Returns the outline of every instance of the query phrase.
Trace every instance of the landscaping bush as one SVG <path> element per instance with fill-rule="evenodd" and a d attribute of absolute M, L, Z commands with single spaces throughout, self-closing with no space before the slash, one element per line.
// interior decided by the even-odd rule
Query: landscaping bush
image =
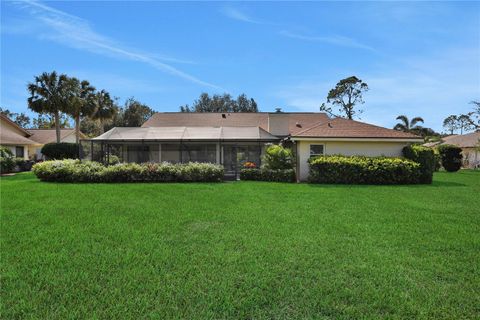
<path fill-rule="evenodd" d="M 263 157 L 263 166 L 265 169 L 276 170 L 286 170 L 294 168 L 295 162 L 293 155 L 292 150 L 284 147 L 280 145 L 271 144 L 266 147 L 264 156 Z"/>
<path fill-rule="evenodd" d="M 410 145 L 403 148 L 402 152 L 404 157 L 417 163 L 420 164 L 421 174 L 420 183 L 431 184 L 433 176 L 433 172 L 436 171 L 437 161 L 435 157 L 435 154 L 433 149 L 419 145 Z"/>
<path fill-rule="evenodd" d="M 12 151 L 8 148 L 4 146 L 0 146 L 0 157 L 13 157 L 13 155 Z"/>
<path fill-rule="evenodd" d="M 454 145 L 450 145 L 446 144 L 447 145 L 441 145 L 437 148 L 440 154 L 442 165 L 446 171 L 451 172 L 455 172 L 461 169 L 462 163 L 462 149 Z"/>
<path fill-rule="evenodd" d="M 2 146 L 0 146 L 0 173 L 9 173 L 14 171 L 16 164 L 13 154 L 9 148 Z"/>
<path fill-rule="evenodd" d="M 421 183 L 422 170 L 420 164 L 409 160 L 398 158 L 353 156 L 349 157 L 341 156 L 320 156 L 309 159 L 310 173 L 309 182 L 314 183 L 362 184 L 412 184 Z"/>
<path fill-rule="evenodd" d="M 60 160 L 65 159 L 74 159 L 78 158 L 79 145 L 75 143 L 65 143 L 49 143 L 44 145 L 41 150 L 41 153 L 48 159 Z"/>
<path fill-rule="evenodd" d="M 224 172 L 223 167 L 215 164 L 201 163 L 172 164 L 168 163 L 147 163 L 143 164 L 129 163 L 123 163 L 107 166 L 97 162 L 68 159 L 66 160 L 55 160 L 38 163 L 33 166 L 33 172 L 41 181 L 68 182 L 218 182 L 223 180 Z"/>
<path fill-rule="evenodd" d="M 16 164 L 15 160 L 13 157 L 9 156 L 6 157 L 0 156 L 0 173 L 9 173 L 14 171 Z"/>
<path fill-rule="evenodd" d="M 30 171 L 34 163 L 34 161 L 30 160 L 25 160 L 24 158 L 20 158 L 18 157 L 14 159 L 15 161 L 16 167 L 18 168 L 17 170 L 22 172 L 25 171 Z"/>
<path fill-rule="evenodd" d="M 273 170 L 264 168 L 260 169 L 254 168 L 243 168 L 240 173 L 240 179 L 243 180 L 266 181 L 277 182 L 295 182 L 296 178 L 295 172 L 293 169 Z"/>

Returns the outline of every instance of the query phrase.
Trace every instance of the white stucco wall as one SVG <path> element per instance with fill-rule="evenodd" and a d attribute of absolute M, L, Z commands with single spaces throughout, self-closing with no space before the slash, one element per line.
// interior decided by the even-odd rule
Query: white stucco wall
<path fill-rule="evenodd" d="M 349 156 L 353 155 L 374 156 L 402 156 L 402 148 L 409 144 L 409 142 L 401 142 L 397 141 L 387 142 L 365 141 L 354 142 L 342 141 L 325 141 L 320 140 L 316 141 L 297 141 L 297 155 L 299 179 L 301 181 L 305 181 L 308 179 L 309 171 L 308 160 L 310 156 L 310 144 L 324 144 L 324 151 L 326 155 L 330 155 L 339 154 Z"/>

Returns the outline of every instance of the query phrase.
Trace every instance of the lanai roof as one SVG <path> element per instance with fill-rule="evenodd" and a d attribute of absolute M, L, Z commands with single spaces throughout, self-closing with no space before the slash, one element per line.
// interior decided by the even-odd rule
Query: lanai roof
<path fill-rule="evenodd" d="M 101 135 L 91 140 L 100 141 L 104 140 L 113 141 L 140 141 L 144 140 L 157 141 L 172 140 L 176 141 L 185 140 L 190 141 L 195 140 L 199 141 L 212 140 L 216 141 L 221 140 L 255 140 L 273 141 L 279 139 L 259 127 L 208 127 L 202 126 L 195 127 L 177 126 L 175 127 L 116 127 Z"/>

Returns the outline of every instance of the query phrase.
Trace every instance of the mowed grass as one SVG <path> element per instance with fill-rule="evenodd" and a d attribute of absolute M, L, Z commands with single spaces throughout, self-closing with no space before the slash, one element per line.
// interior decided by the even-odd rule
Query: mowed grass
<path fill-rule="evenodd" d="M 6 319 L 81 319 L 85 318 L 122 319 L 154 318 L 215 319 L 313 318 L 320 319 L 398 318 L 473 319 L 480 317 L 480 172 L 464 171 L 457 173 L 436 173 L 433 185 L 399 186 L 355 186 L 238 182 L 214 184 L 61 184 L 40 182 L 30 173 L 1 178 L 1 318 Z"/>

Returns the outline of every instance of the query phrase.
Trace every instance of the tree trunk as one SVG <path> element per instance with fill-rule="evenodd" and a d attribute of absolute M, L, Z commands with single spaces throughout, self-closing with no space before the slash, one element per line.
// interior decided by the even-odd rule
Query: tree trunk
<path fill-rule="evenodd" d="M 99 119 L 100 135 L 104 133 L 104 124 L 102 119 Z"/>
<path fill-rule="evenodd" d="M 76 139 L 76 143 L 79 144 L 80 128 L 80 116 L 78 113 L 75 117 L 75 129 Z"/>
<path fill-rule="evenodd" d="M 56 139 L 57 143 L 60 143 L 61 139 L 60 125 L 59 121 L 60 116 L 58 111 L 57 110 L 54 114 L 55 127 L 56 133 Z"/>

